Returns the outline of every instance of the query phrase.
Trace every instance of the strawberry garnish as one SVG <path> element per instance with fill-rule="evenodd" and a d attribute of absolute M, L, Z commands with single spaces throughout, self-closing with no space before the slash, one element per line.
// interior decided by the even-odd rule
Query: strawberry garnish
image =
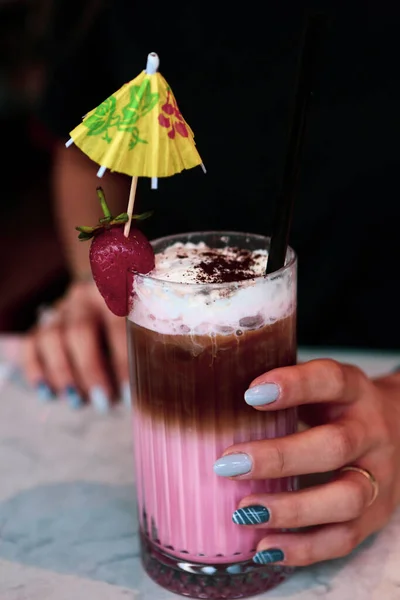
<path fill-rule="evenodd" d="M 154 253 L 151 245 L 142 232 L 136 228 L 131 227 L 128 238 L 124 234 L 124 225 L 129 218 L 127 213 L 122 213 L 116 217 L 112 216 L 105 199 L 103 190 L 98 188 L 97 193 L 105 216 L 99 220 L 99 224 L 93 227 L 75 227 L 79 232 L 79 240 L 86 240 L 92 239 L 89 256 L 94 280 L 109 309 L 118 316 L 127 316 L 129 312 L 129 299 L 131 295 L 132 280 L 134 272 L 145 274 L 149 273 L 154 267 Z M 141 220 L 148 217 L 152 213 L 146 213 L 139 215 L 133 215 L 132 220 Z"/>

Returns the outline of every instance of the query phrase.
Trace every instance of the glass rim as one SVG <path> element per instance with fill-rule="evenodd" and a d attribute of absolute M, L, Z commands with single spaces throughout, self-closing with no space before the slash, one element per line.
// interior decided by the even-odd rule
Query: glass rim
<path fill-rule="evenodd" d="M 218 289 L 236 285 L 243 285 L 247 283 L 261 281 L 271 281 L 278 277 L 295 265 L 297 261 L 297 255 L 294 249 L 288 244 L 287 251 L 290 255 L 288 262 L 281 268 L 269 274 L 258 275 L 248 279 L 236 281 L 215 283 L 205 282 L 178 282 L 153 276 L 151 272 L 147 274 L 143 274 L 133 269 L 128 269 L 129 272 L 146 280 L 150 280 L 159 284 L 167 284 L 171 286 L 183 286 L 186 288 L 207 288 Z M 183 232 L 161 237 L 149 241 L 153 247 L 157 243 L 167 243 L 176 239 L 192 236 L 209 236 L 214 235 L 222 237 L 225 236 L 238 236 L 256 238 L 264 241 L 271 241 L 271 236 L 248 232 L 227 230 L 205 230 L 203 231 Z"/>

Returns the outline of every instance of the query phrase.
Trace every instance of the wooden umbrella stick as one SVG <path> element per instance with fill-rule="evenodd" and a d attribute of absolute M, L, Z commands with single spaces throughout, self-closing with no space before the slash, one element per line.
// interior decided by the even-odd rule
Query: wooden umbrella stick
<path fill-rule="evenodd" d="M 134 176 L 132 179 L 130 190 L 127 212 L 128 216 L 128 220 L 125 224 L 124 231 L 124 237 L 128 237 L 129 235 L 132 219 L 134 205 L 136 193 L 138 178 Z"/>

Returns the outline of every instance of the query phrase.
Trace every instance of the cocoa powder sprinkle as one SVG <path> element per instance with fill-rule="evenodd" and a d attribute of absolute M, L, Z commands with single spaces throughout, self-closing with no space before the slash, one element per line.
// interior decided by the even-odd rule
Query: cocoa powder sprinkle
<path fill-rule="evenodd" d="M 196 274 L 196 280 L 201 283 L 227 283 L 241 281 L 251 279 L 256 276 L 253 268 L 255 264 L 251 251 L 235 248 L 231 248 L 231 256 L 227 255 L 222 255 L 217 251 L 208 250 L 199 253 L 199 258 L 204 259 L 192 268 Z"/>

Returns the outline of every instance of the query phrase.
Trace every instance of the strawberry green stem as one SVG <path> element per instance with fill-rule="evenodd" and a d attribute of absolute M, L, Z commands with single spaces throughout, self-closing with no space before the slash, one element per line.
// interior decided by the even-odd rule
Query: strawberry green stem
<path fill-rule="evenodd" d="M 103 189 L 99 186 L 96 191 L 97 191 L 97 194 L 100 201 L 101 207 L 103 211 L 104 217 L 107 219 L 112 219 L 112 216 L 109 208 L 106 201 Z"/>

